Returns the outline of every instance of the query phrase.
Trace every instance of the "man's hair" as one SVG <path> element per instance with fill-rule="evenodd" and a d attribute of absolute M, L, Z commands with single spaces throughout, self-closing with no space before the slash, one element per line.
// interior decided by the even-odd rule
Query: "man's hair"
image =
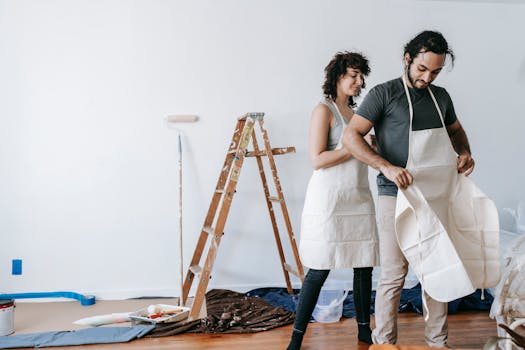
<path fill-rule="evenodd" d="M 438 54 L 450 55 L 452 65 L 453 65 L 455 58 L 453 51 L 449 47 L 447 42 L 443 35 L 439 32 L 435 31 L 427 31 L 422 32 L 415 37 L 405 45 L 404 50 L 404 54 L 408 53 L 410 58 L 410 63 L 420 52 L 432 52 Z"/>
<path fill-rule="evenodd" d="M 359 69 L 364 76 L 366 76 L 370 73 L 370 69 L 368 60 L 364 55 L 360 53 L 344 51 L 345 52 L 338 52 L 332 59 L 325 68 L 325 80 L 322 87 L 325 97 L 330 98 L 335 101 L 337 94 L 337 82 L 339 77 L 347 73 L 347 68 Z M 355 107 L 355 103 L 352 96 L 349 97 L 349 107 Z M 363 89 L 365 86 L 365 82 L 363 78 Z"/>

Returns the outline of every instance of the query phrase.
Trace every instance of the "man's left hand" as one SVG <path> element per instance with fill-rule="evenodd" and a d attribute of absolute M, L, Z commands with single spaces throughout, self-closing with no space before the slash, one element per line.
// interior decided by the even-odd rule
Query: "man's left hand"
<path fill-rule="evenodd" d="M 475 163 L 470 153 L 466 153 L 458 156 L 457 163 L 458 174 L 459 173 L 463 173 L 467 176 L 471 174 L 474 169 Z"/>

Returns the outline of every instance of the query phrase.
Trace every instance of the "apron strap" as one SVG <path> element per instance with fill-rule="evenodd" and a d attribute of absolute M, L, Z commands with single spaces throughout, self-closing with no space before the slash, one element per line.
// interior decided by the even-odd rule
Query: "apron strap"
<path fill-rule="evenodd" d="M 334 100 L 329 99 L 328 101 L 333 105 L 337 113 L 337 117 L 340 121 L 342 126 L 342 128 L 338 143 L 336 147 L 336 149 L 340 149 L 342 146 L 342 139 L 344 132 L 345 127 L 346 129 L 347 124 L 344 119 L 342 114 L 339 109 L 337 105 Z"/>
<path fill-rule="evenodd" d="M 408 147 L 409 145 L 407 163 L 406 167 L 412 166 L 412 144 L 413 122 L 413 118 L 414 114 L 413 107 L 407 83 L 406 82 L 405 74 L 403 74 L 402 79 L 405 92 L 409 108 L 410 123 L 409 128 L 409 138 Z M 445 127 L 444 118 L 436 99 L 430 87 L 426 87 L 433 101 L 441 121 L 443 129 Z"/>
<path fill-rule="evenodd" d="M 411 167 L 413 162 L 412 157 L 412 150 L 413 128 L 413 118 L 414 114 L 413 107 L 407 83 L 406 84 L 405 73 L 402 77 L 403 84 L 409 108 L 410 123 L 409 126 L 408 157 L 406 167 Z M 423 275 L 422 275 L 420 280 L 421 286 L 422 305 L 424 310 L 425 317 L 425 321 L 428 321 L 429 315 L 428 305 L 427 304 L 424 293 L 425 293 L 425 286 Z M 444 120 L 443 116 L 436 99 L 429 86 L 427 89 L 433 101 L 440 118 L 443 127 L 445 127 Z M 424 198 L 418 188 L 413 184 L 409 189 L 415 189 L 419 196 Z M 418 233 L 418 245 L 421 246 L 422 239 L 420 230 Z M 419 260 L 422 261 L 422 257 L 420 252 Z"/>

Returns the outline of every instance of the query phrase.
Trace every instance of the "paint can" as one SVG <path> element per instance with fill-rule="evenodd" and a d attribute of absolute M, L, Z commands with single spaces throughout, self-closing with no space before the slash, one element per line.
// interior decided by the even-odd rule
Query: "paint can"
<path fill-rule="evenodd" d="M 0 336 L 10 335 L 10 334 L 14 333 L 14 299 L 0 299 Z"/>

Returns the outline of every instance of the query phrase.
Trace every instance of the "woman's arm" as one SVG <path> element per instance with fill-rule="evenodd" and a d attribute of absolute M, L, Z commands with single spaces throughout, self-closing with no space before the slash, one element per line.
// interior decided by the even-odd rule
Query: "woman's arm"
<path fill-rule="evenodd" d="M 352 156 L 350 152 L 344 147 L 338 150 L 326 150 L 328 138 L 328 134 L 333 116 L 329 108 L 321 103 L 314 108 L 311 116 L 310 125 L 309 141 L 310 145 L 310 159 L 312 166 L 315 170 L 326 168 L 339 164 L 351 158 Z"/>
<path fill-rule="evenodd" d="M 393 165 L 376 153 L 365 140 L 364 137 L 371 129 L 373 125 L 369 120 L 359 115 L 355 114 L 344 132 L 343 141 L 344 148 L 349 148 L 354 154 L 355 158 L 376 169 L 383 173 L 387 178 L 395 183 L 399 187 L 403 189 L 413 183 L 413 177 L 406 169 Z"/>

